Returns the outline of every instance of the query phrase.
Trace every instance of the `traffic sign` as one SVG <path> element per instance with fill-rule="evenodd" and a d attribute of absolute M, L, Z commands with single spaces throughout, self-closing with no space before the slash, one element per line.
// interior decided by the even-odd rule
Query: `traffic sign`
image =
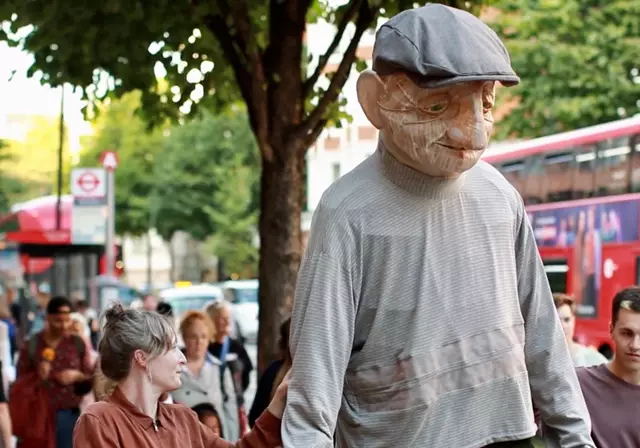
<path fill-rule="evenodd" d="M 71 188 L 74 199 L 90 199 L 105 198 L 106 194 L 106 181 L 105 170 L 101 168 L 77 168 L 72 170 L 71 183 Z"/>
<path fill-rule="evenodd" d="M 117 153 L 114 151 L 107 150 L 109 151 L 104 151 L 101 155 L 100 160 L 104 168 L 110 171 L 112 171 L 116 169 L 119 163 L 119 159 Z"/>

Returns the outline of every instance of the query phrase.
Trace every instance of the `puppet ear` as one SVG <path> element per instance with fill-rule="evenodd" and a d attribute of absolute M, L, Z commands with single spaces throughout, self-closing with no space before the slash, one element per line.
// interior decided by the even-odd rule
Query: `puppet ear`
<path fill-rule="evenodd" d="M 357 93 L 359 102 L 366 116 L 373 126 L 380 130 L 383 125 L 380 114 L 378 102 L 385 91 L 385 84 L 376 72 L 369 70 L 365 70 L 360 75 L 357 81 Z"/>

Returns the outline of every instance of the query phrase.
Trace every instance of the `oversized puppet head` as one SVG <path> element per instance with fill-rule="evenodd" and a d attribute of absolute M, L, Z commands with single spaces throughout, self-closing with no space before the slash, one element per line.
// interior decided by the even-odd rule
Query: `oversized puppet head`
<path fill-rule="evenodd" d="M 519 79 L 511 67 L 508 52 L 496 33 L 472 14 L 438 4 L 428 4 L 423 7 L 405 11 L 393 17 L 380 28 L 376 36 L 373 57 L 373 70 L 364 71 L 358 80 L 358 98 L 368 119 L 379 130 L 383 146 L 400 162 L 427 175 L 439 177 L 455 177 L 474 166 L 487 147 L 493 124 L 492 110 L 494 105 L 496 81 L 508 86 L 517 84 Z"/>

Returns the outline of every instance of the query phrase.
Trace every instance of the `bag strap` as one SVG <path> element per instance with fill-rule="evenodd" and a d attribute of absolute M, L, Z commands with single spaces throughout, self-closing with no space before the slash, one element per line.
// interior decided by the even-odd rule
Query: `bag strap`
<path fill-rule="evenodd" d="M 223 342 L 222 345 L 220 353 L 221 368 L 220 368 L 222 376 L 224 373 L 225 369 L 227 365 L 226 358 L 229 352 L 230 338 L 227 336 Z"/>
<path fill-rule="evenodd" d="M 83 360 L 85 356 L 86 352 L 86 347 L 85 343 L 83 339 L 77 335 L 73 334 L 74 345 L 75 345 L 77 352 L 81 360 Z"/>
<path fill-rule="evenodd" d="M 38 339 L 40 335 L 40 332 L 34 334 L 29 338 L 28 343 L 28 353 L 29 359 L 31 364 L 34 365 L 35 361 L 35 359 L 38 343 Z"/>

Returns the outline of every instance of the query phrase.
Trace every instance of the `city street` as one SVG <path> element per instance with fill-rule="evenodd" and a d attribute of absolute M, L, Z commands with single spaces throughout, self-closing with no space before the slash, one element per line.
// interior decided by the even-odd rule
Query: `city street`
<path fill-rule="evenodd" d="M 239 445 L 257 447 L 459 447 L 544 446 L 542 435 L 556 446 L 640 448 L 640 174 L 640 0 L 492 1 L 488 0 L 362 1 L 281 0 L 258 7 L 248 0 L 126 3 L 22 1 L 6 0 L 0 10 L 0 279 L 0 448 L 198 448 Z M 287 413 L 286 423 L 246 427 L 259 387 L 258 340 L 261 333 L 268 352 L 261 367 L 268 368 L 256 415 L 272 401 L 274 414 Z M 297 350 L 294 377 L 288 390 L 293 361 L 287 340 L 290 332 Z M 280 354 L 285 358 L 269 366 L 267 359 Z"/>

